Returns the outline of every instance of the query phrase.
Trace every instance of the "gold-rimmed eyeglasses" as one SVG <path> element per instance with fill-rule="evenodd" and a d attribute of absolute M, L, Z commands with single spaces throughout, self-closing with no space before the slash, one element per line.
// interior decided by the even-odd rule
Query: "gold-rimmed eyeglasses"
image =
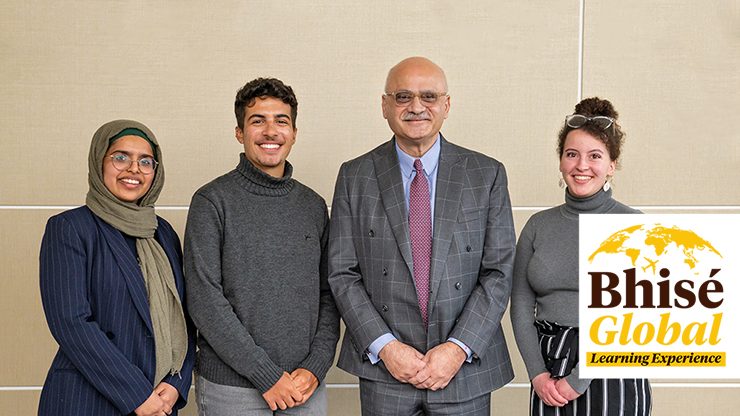
<path fill-rule="evenodd" d="M 383 95 L 393 98 L 397 106 L 402 106 L 407 105 L 413 101 L 417 97 L 419 98 L 422 104 L 429 105 L 436 104 L 440 98 L 447 96 L 447 92 L 424 91 L 417 93 L 405 90 L 400 90 L 402 91 L 388 92 Z"/>
<path fill-rule="evenodd" d="M 114 153 L 107 157 L 111 159 L 113 167 L 119 171 L 123 171 L 129 169 L 135 161 L 136 162 L 141 173 L 145 175 L 151 175 L 156 169 L 159 163 L 152 157 L 143 157 L 138 160 L 133 159 L 125 153 Z"/>

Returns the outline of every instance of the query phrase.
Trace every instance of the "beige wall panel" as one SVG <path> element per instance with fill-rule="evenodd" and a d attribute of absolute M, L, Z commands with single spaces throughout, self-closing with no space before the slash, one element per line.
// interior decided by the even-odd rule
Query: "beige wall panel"
<path fill-rule="evenodd" d="M 521 416 L 527 416 L 529 397 L 529 388 L 514 387 L 510 386 L 505 386 L 505 387 L 496 391 L 492 394 L 491 407 L 491 414 L 498 416 L 502 415 Z"/>
<path fill-rule="evenodd" d="M 632 204 L 672 205 L 739 204 L 740 188 L 736 183 L 740 173 L 740 144 L 735 126 L 740 103 L 740 12 L 739 1 L 706 2 L 661 0 L 648 2 L 631 0 L 620 2 L 586 2 L 583 96 L 596 95 L 611 99 L 620 113 L 620 119 L 627 134 L 622 172 L 618 173 L 617 182 L 619 189 L 624 191 L 624 199 Z"/>
<path fill-rule="evenodd" d="M 185 230 L 186 226 L 187 214 L 187 209 L 156 209 L 157 215 L 167 220 L 176 232 L 180 239 L 182 245 L 184 241 Z"/>
<path fill-rule="evenodd" d="M 518 239 L 520 233 L 523 228 L 530 217 L 539 210 L 533 209 L 520 209 L 513 211 L 513 215 L 515 231 Z"/>
<path fill-rule="evenodd" d="M 34 391 L 0 391 L 0 415 L 27 416 L 36 415 L 38 408 L 38 402 L 40 395 L 40 390 Z"/>
<path fill-rule="evenodd" d="M 197 416 L 197 405 L 195 401 L 195 397 L 194 390 L 191 390 L 188 403 L 178 414 L 181 416 Z"/>
<path fill-rule="evenodd" d="M 295 176 L 330 200 L 339 164 L 372 148 L 391 136 L 379 107 L 386 71 L 400 59 L 415 54 L 428 55 L 448 71 L 453 110 L 444 131 L 452 140 L 501 159 L 509 166 L 515 204 L 530 204 L 535 196 L 557 194 L 530 178 L 555 171 L 551 139 L 566 107 L 575 99 L 577 48 L 577 2 L 554 4 L 544 1 L 505 3 L 478 8 L 447 1 L 415 1 L 400 3 L 388 0 L 370 3 L 296 2 L 269 5 L 255 1 L 198 2 L 78 1 L 59 3 L 14 0 L 2 3 L 0 22 L 4 29 L 0 35 L 0 102 L 3 107 L 0 164 L 7 166 L 23 155 L 24 169 L 8 169 L 0 180 L 0 204 L 82 204 L 86 190 L 86 156 L 91 135 L 100 124 L 115 118 L 138 118 L 154 130 L 163 147 L 168 179 L 160 204 L 187 205 L 195 188 L 234 167 L 241 147 L 233 137 L 233 100 L 235 91 L 249 79 L 266 75 L 278 76 L 294 86 L 300 101 L 298 141 L 290 159 L 296 167 Z M 552 162 L 545 170 L 533 172 L 533 160 Z"/>
<path fill-rule="evenodd" d="M 0 263 L 3 267 L 0 273 L 0 327 L 3 333 L 0 343 L 0 356 L 7 357 L 0 362 L 0 386 L 41 386 L 56 349 L 56 345 L 48 330 L 40 301 L 38 278 L 38 261 L 40 242 L 47 218 L 57 212 L 44 210 L 34 211 L 0 211 Z"/>
<path fill-rule="evenodd" d="M 358 377 L 351 374 L 337 367 L 336 364 L 341 347 L 341 337 L 340 342 L 337 347 L 334 366 L 329 370 L 325 379 L 327 383 L 338 384 L 358 384 Z"/>
<path fill-rule="evenodd" d="M 687 388 L 678 386 L 671 388 L 653 388 L 653 416 L 694 415 L 737 415 L 738 395 L 739 388 L 713 388 L 709 387 L 701 388 L 693 387 Z"/>
<path fill-rule="evenodd" d="M 361 414 L 360 409 L 359 388 L 329 388 L 328 391 L 329 416 L 352 416 Z"/>

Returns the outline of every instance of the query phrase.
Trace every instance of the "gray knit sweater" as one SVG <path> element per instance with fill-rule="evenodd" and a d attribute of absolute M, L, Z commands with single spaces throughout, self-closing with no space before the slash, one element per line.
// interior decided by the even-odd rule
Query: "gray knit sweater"
<path fill-rule="evenodd" d="M 611 191 L 600 191 L 590 197 L 582 199 L 574 198 L 566 191 L 565 204 L 534 214 L 526 224 L 520 235 L 517 245 L 511 301 L 511 318 L 516 342 L 527 369 L 530 380 L 540 374 L 547 371 L 540 349 L 537 331 L 533 324 L 535 320 L 546 320 L 566 326 L 578 327 L 578 242 L 579 238 L 578 215 L 608 213 L 619 214 L 640 212 L 611 199 Z M 583 393 L 590 385 L 590 379 L 579 379 L 577 366 L 566 379 L 577 392 Z"/>
<path fill-rule="evenodd" d="M 192 198 L 186 226 L 184 259 L 188 310 L 198 329 L 196 373 L 217 384 L 259 389 L 263 393 L 273 386 L 285 371 L 289 373 L 299 367 L 309 370 L 321 381 L 331 367 L 339 334 L 339 316 L 327 282 L 326 247 L 328 236 L 328 216 L 325 201 L 312 190 L 291 178 L 292 166 L 286 162 L 284 178 L 274 178 L 254 167 L 242 153 L 237 168 L 205 185 Z"/>

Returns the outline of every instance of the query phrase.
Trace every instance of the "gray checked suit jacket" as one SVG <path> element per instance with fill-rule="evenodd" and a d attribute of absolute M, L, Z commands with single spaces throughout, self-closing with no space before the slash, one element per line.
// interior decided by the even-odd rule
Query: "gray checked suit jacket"
<path fill-rule="evenodd" d="M 466 401 L 501 387 L 514 377 L 501 323 L 510 296 L 515 248 L 515 235 L 504 166 L 494 159 L 449 143 L 441 136 L 441 151 L 437 175 L 432 254 L 428 330 L 424 328 L 412 275 L 412 254 L 405 197 L 394 140 L 385 143 L 366 154 L 343 164 L 339 172 L 332 204 L 329 249 L 329 282 L 347 329 L 343 340 L 338 366 L 358 377 L 377 381 L 396 382 L 382 363 L 372 365 L 365 353 L 369 345 L 382 334 L 389 333 L 423 353 L 452 337 L 465 343 L 474 353 L 472 363 L 465 363 L 445 389 L 428 393 L 429 402 L 452 403 Z"/>

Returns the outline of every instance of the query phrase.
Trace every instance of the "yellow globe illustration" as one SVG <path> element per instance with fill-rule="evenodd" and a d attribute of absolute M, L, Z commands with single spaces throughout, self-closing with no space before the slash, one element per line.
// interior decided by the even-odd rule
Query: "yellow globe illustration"
<path fill-rule="evenodd" d="M 660 259 L 668 255 L 682 255 L 682 262 L 686 264 L 692 271 L 699 262 L 699 254 L 709 254 L 723 257 L 709 242 L 692 231 L 675 227 L 667 227 L 657 224 L 647 229 L 644 224 L 637 224 L 616 232 L 603 241 L 598 248 L 588 258 L 590 264 L 600 254 L 621 254 L 626 256 L 630 259 L 632 266 L 641 267 L 644 271 L 651 269 L 654 275 Z"/>

